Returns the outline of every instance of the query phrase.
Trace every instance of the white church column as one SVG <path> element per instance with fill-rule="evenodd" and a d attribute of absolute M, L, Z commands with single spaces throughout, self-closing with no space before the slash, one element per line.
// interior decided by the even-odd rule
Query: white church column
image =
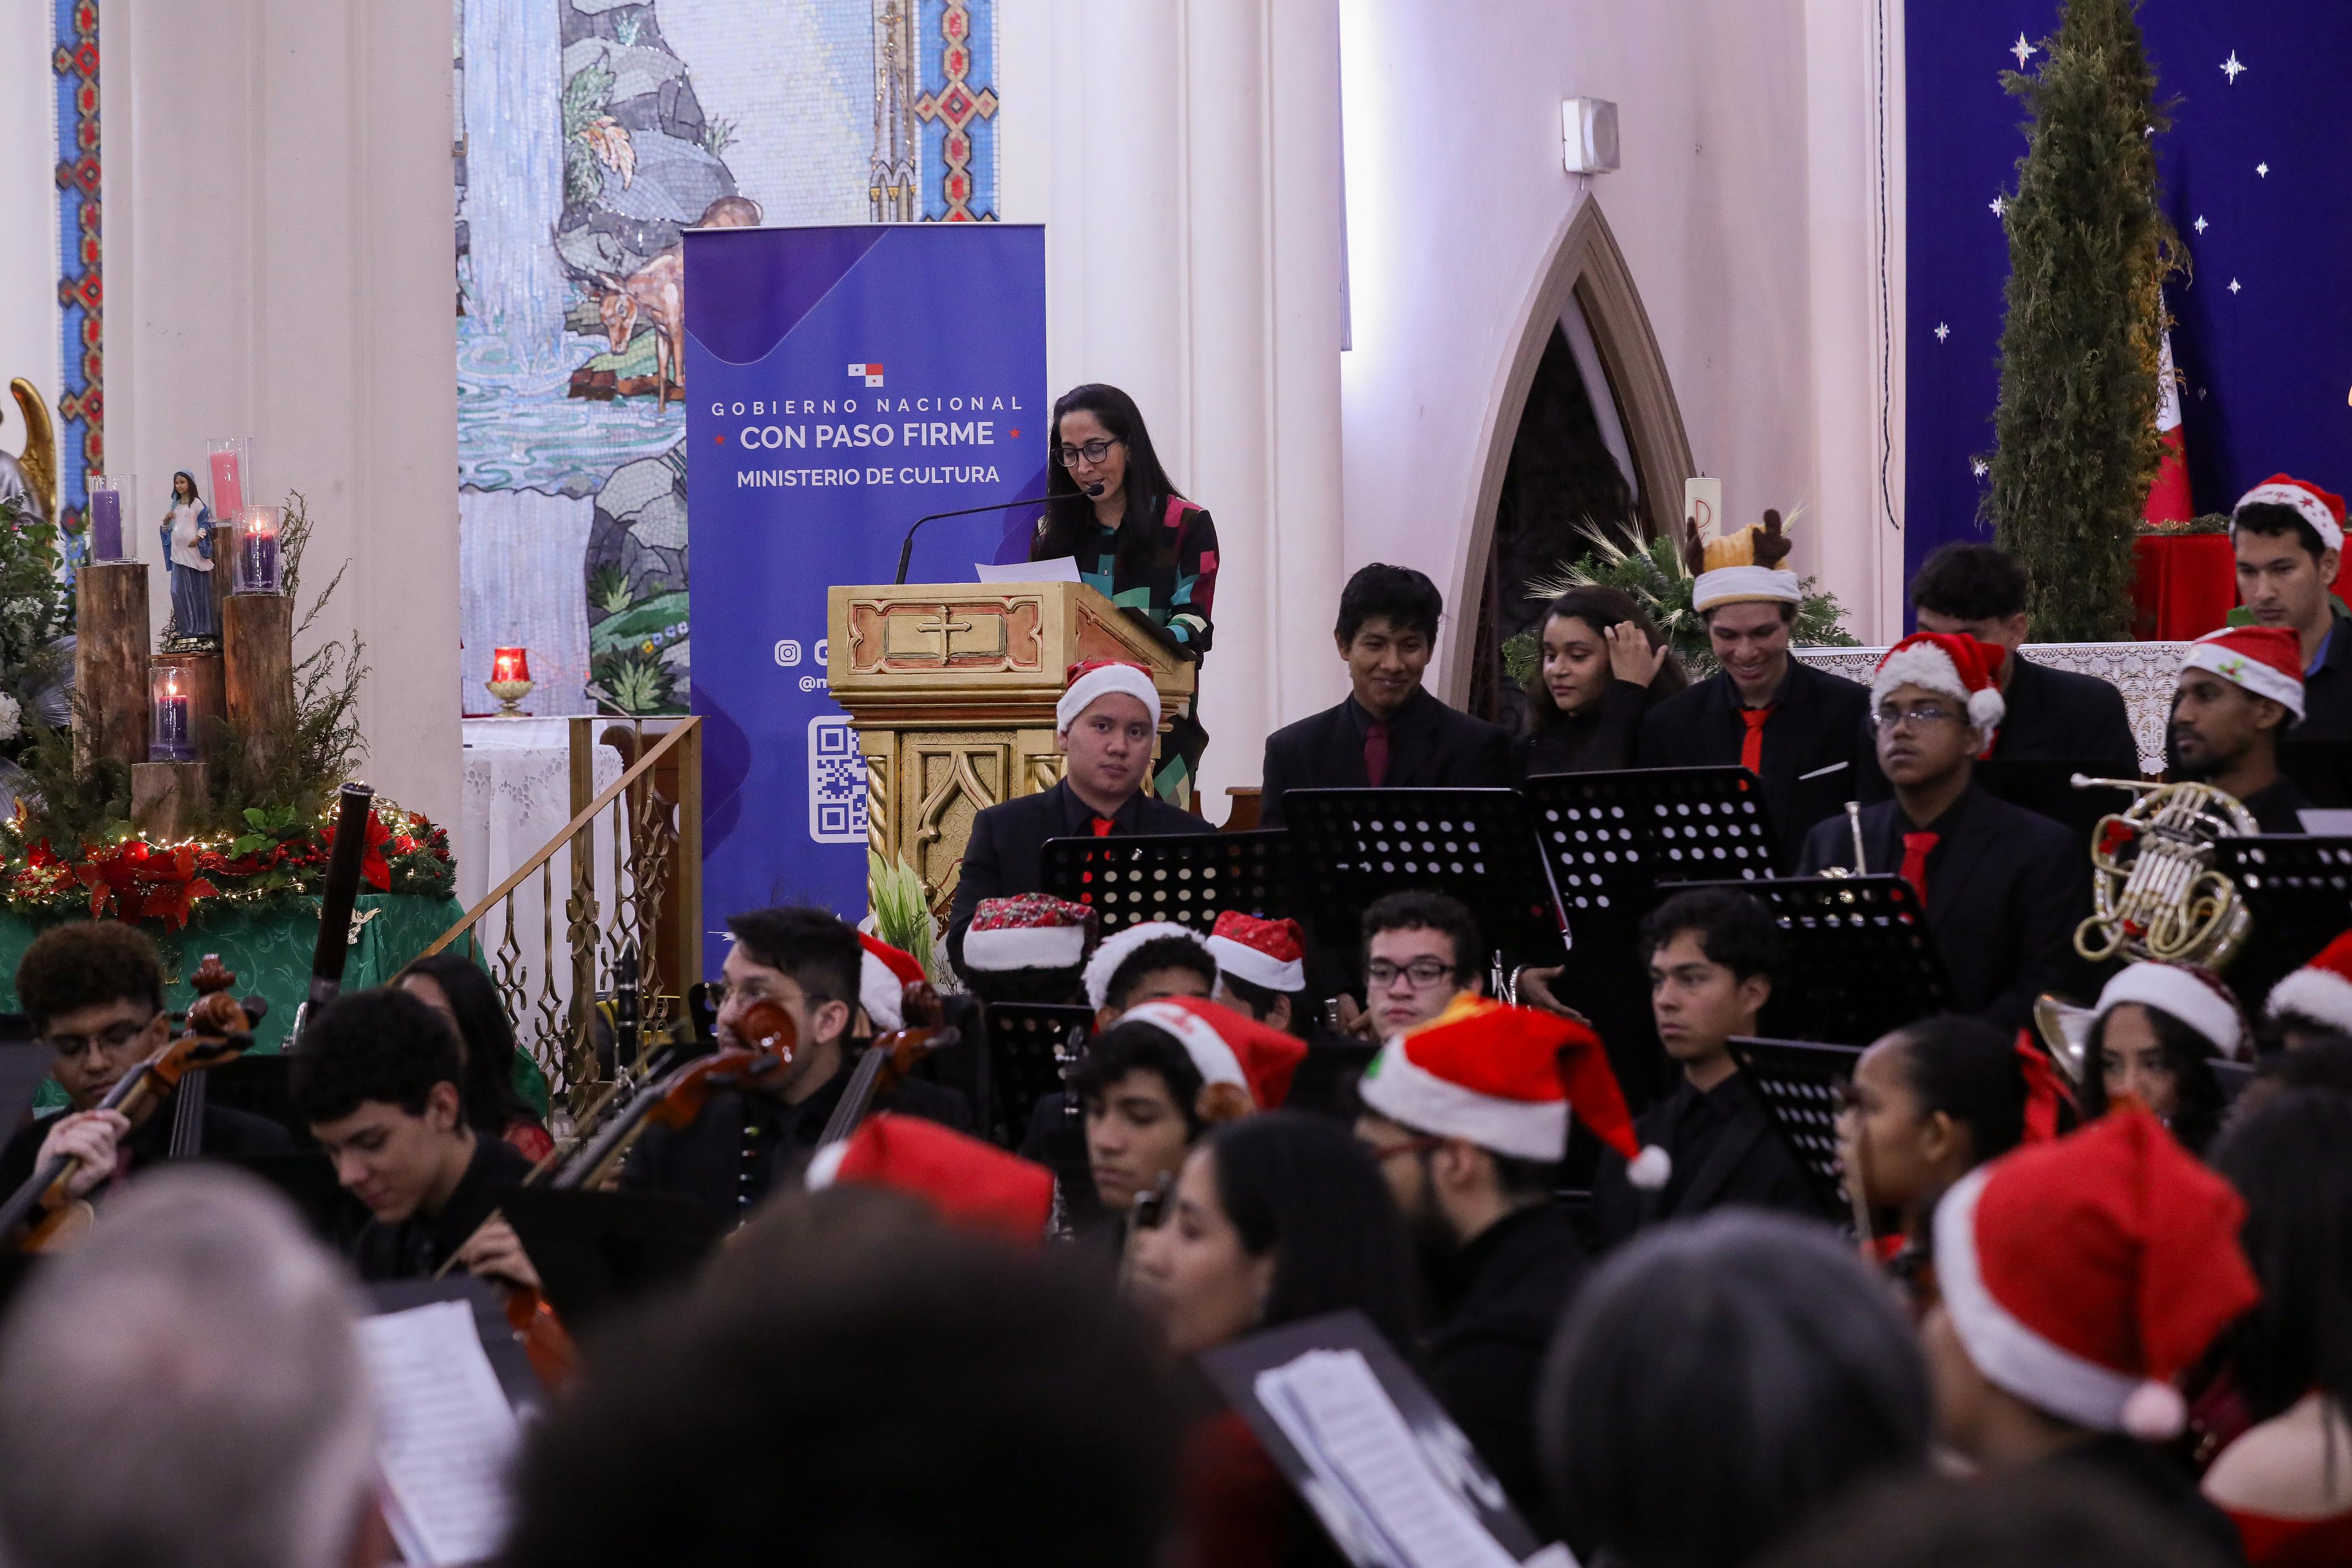
<path fill-rule="evenodd" d="M 252 434 L 261 495 L 303 491 L 316 524 L 303 585 L 313 593 L 347 560 L 350 569 L 312 639 L 360 637 L 373 669 L 359 712 L 369 751 L 362 773 L 401 804 L 454 823 L 458 807 L 460 735 L 451 701 L 458 656 L 451 135 L 452 55 L 446 7 L 425 26 L 410 9 L 296 0 L 218 0 L 202 6 L 103 0 L 108 447 L 114 465 L 142 476 L 142 504 L 152 512 L 173 469 L 201 467 L 207 436 Z M 150 600 L 169 605 L 160 581 Z"/>

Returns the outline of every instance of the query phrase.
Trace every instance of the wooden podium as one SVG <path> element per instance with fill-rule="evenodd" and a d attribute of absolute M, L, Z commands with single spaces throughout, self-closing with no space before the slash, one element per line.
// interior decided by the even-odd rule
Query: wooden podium
<path fill-rule="evenodd" d="M 1063 759 L 1055 746 L 1055 709 L 1068 665 L 1098 656 L 1127 660 L 1150 670 L 1167 711 L 1196 690 L 1197 666 L 1171 653 L 1097 591 L 1078 582 L 836 586 L 829 590 L 827 679 L 830 695 L 849 712 L 868 769 L 868 845 L 887 864 L 904 860 L 915 869 L 935 912 L 946 913 L 974 816 L 988 805 L 1051 788 L 1061 778 Z"/>

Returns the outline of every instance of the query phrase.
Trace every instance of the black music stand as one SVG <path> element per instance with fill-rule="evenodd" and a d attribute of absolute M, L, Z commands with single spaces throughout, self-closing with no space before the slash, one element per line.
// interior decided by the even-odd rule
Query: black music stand
<path fill-rule="evenodd" d="M 1703 767 L 1537 776 L 1521 785 L 1568 924 L 1570 945 L 1633 946 L 1642 916 L 1657 900 L 1659 887 L 1669 883 L 1771 876 L 1774 841 L 1759 781 L 1742 767 Z"/>
<path fill-rule="evenodd" d="M 1735 1038 L 1729 1042 L 1731 1052 L 1766 1108 L 1776 1132 L 1801 1168 L 1824 1217 L 1844 1220 L 1852 1210 L 1844 1193 L 1835 1123 L 1843 1097 L 1862 1051 L 1861 1047 L 1757 1038 Z"/>
<path fill-rule="evenodd" d="M 2352 809 L 2352 743 L 2338 741 L 2288 741 L 2279 746 L 2279 768 L 2315 807 L 2325 809 Z"/>
<path fill-rule="evenodd" d="M 1761 897 L 1772 909 L 1789 946 L 1786 972 L 1778 977 L 1764 1017 L 1773 1038 L 1864 1047 L 1889 1031 L 1949 1009 L 1949 986 L 1919 900 L 1908 883 L 1895 876 L 1782 879 L 1707 884 Z"/>
<path fill-rule="evenodd" d="M 574 1334 L 614 1307 L 688 1280 L 730 1227 L 725 1219 L 703 1206 L 675 1197 L 643 1193 L 555 1187 L 541 1185 L 511 1187 L 499 1194 L 499 1205 L 541 1278 L 547 1298 Z"/>
<path fill-rule="evenodd" d="M 1563 919 L 1546 859 L 1536 852 L 1535 819 L 1527 800 L 1513 789 L 1293 789 L 1283 797 L 1297 889 L 1317 931 L 1343 937 L 1356 930 L 1364 909 L 1384 894 L 1409 889 L 1443 892 L 1468 905 L 1489 946 L 1520 963 L 1558 964 L 1565 949 Z"/>
<path fill-rule="evenodd" d="M 1169 921 L 1208 933 L 1221 911 L 1230 909 L 1271 919 L 1288 915 L 1297 901 L 1293 886 L 1290 835 L 1281 829 L 1243 832 L 1048 839 L 1041 849 L 1042 887 L 1048 894 L 1097 910 L 1103 937 L 1148 921 Z"/>
<path fill-rule="evenodd" d="M 992 1104 L 974 1107 L 985 1135 L 1005 1148 L 1019 1148 L 1038 1101 L 1064 1090 L 1064 1073 L 1079 1057 L 1084 1032 L 1091 1027 L 1094 1013 L 1084 1006 L 1035 1003 L 999 1003 L 984 1008 L 983 1021 Z"/>
<path fill-rule="evenodd" d="M 2228 981 L 2251 1016 L 2261 1018 L 2263 1002 L 2276 981 L 2308 961 L 2337 936 L 2352 926 L 2352 838 L 2282 835 L 2221 839 L 2214 843 L 2214 869 L 2236 885 L 2252 919 L 2252 935 L 2226 975 Z"/>

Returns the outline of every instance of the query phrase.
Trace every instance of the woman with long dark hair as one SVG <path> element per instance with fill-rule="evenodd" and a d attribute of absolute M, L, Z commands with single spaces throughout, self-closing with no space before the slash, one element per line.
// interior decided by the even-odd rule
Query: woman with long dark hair
<path fill-rule="evenodd" d="M 1540 662 L 1525 682 L 1530 731 L 1516 744 L 1520 776 L 1614 770 L 1633 767 L 1634 740 L 1649 707 L 1685 688 L 1688 678 L 1654 625 L 1631 595 L 1615 589 L 1593 586 L 1575 589 L 1552 601 L 1539 627 Z"/>
<path fill-rule="evenodd" d="M 2203 1490 L 2238 1525 L 2250 1563 L 2258 1566 L 2352 1562 L 2352 1098 L 2323 1088 L 2284 1091 L 2233 1124 L 2213 1149 L 2212 1166 L 2235 1187 L 2248 1208 L 2239 1238 L 2262 1289 L 2262 1302 L 2225 1337 L 2233 1378 L 2255 1424 L 2222 1451 L 2204 1478 Z"/>
<path fill-rule="evenodd" d="M 2235 997 L 2216 975 L 2190 967 L 2137 962 L 2121 971 L 2103 988 L 2085 1043 L 2079 1103 L 2085 1122 L 2104 1116 L 2114 1101 L 2129 1096 L 2156 1116 L 2191 1154 L 2201 1154 L 2220 1125 L 2224 1106 L 2219 1083 L 2209 1064 L 2211 1058 L 2246 1058 L 2252 1035 Z"/>
<path fill-rule="evenodd" d="M 1113 386 L 1089 382 L 1072 389 L 1055 402 L 1047 491 L 1057 499 L 1045 507 L 1032 542 L 1031 560 L 1075 557 L 1081 578 L 1118 605 L 1145 618 L 1172 650 L 1199 663 L 1212 641 L 1212 612 L 1219 559 L 1215 528 L 1207 510 L 1191 503 L 1177 490 L 1156 454 L 1140 413 L 1127 393 Z M 1199 722 L 1196 695 L 1175 712 L 1152 777 L 1152 794 L 1169 804 L 1189 810 L 1207 734 Z"/>
<path fill-rule="evenodd" d="M 535 1162 L 552 1149 L 551 1135 L 513 1084 L 518 1042 L 495 984 L 474 962 L 456 953 L 445 952 L 413 960 L 398 976 L 394 983 L 442 1014 L 457 1029 L 463 1055 L 460 1097 L 467 1124 L 478 1134 L 508 1142 Z"/>

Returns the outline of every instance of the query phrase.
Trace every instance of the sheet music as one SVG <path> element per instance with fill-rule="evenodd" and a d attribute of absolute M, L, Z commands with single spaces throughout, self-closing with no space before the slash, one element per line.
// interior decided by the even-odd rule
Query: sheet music
<path fill-rule="evenodd" d="M 1438 1474 L 1361 1352 L 1315 1350 L 1257 1375 L 1255 1395 L 1315 1473 L 1322 1495 L 1309 1498 L 1333 1531 L 1389 1568 L 1517 1568 L 1515 1561 Z"/>
<path fill-rule="evenodd" d="M 491 1559 L 502 1542 L 509 1515 L 505 1479 L 518 1444 L 518 1424 L 478 1339 L 471 1306 L 455 1300 L 365 1318 L 358 1325 L 360 1343 L 380 1413 L 380 1461 L 390 1502 L 386 1515 L 404 1560 L 417 1568 L 473 1563 Z"/>
<path fill-rule="evenodd" d="M 1082 579 L 1074 557 L 1062 557 L 1041 560 L 1001 564 L 975 563 L 976 580 L 981 583 L 1079 582 Z"/>

